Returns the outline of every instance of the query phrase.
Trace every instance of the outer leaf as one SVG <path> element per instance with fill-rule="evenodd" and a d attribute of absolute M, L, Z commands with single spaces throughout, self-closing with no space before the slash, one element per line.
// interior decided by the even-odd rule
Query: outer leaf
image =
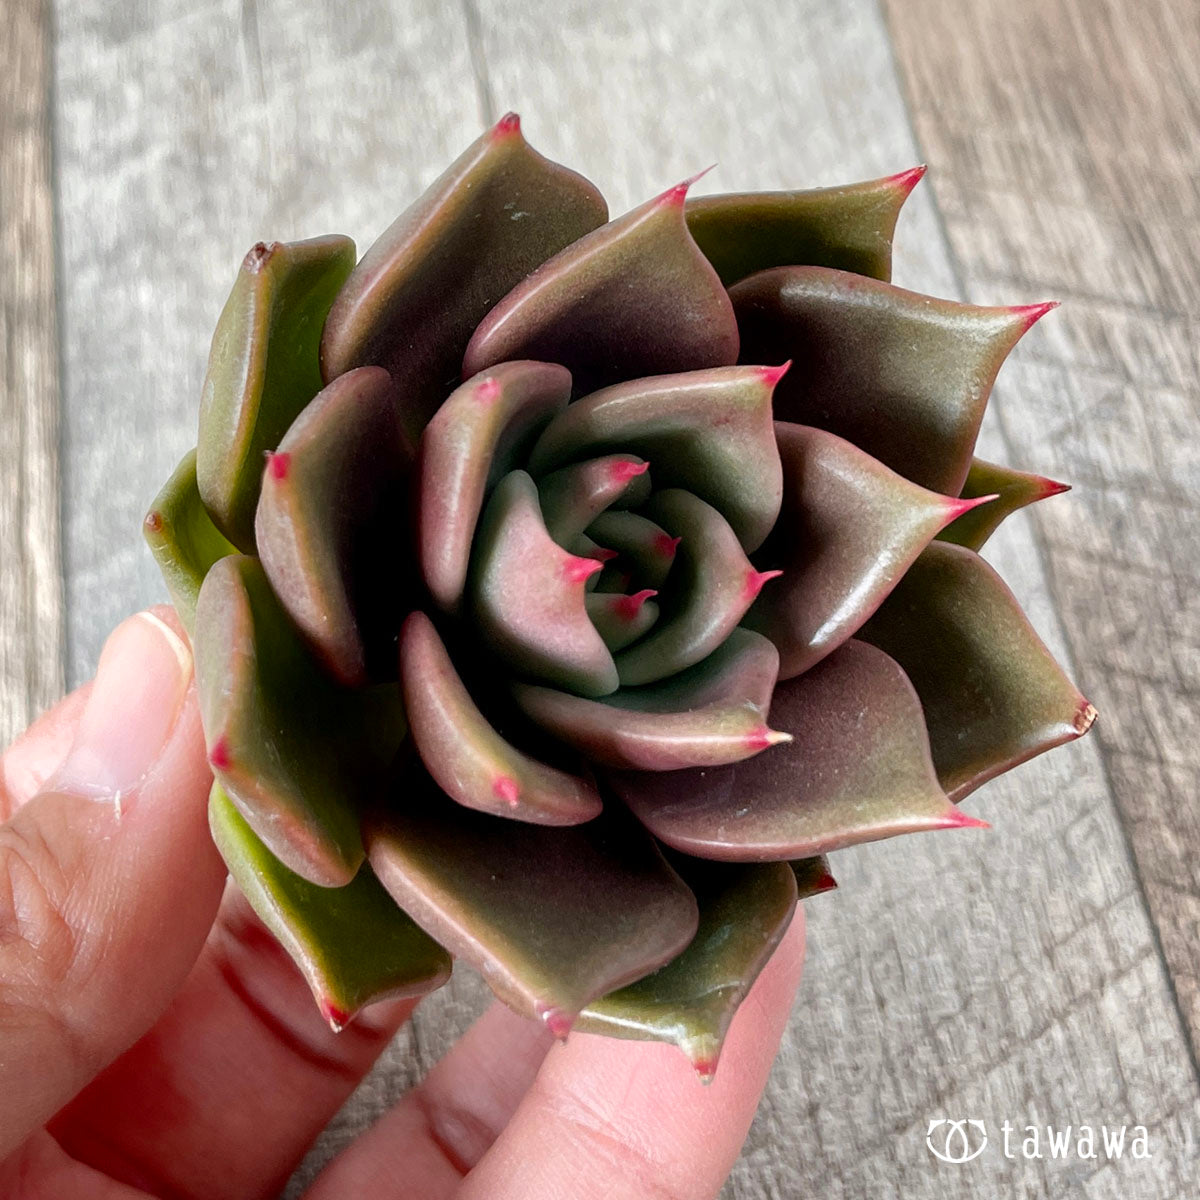
<path fill-rule="evenodd" d="M 413 612 L 404 624 L 400 647 L 401 675 L 406 711 L 414 743 L 428 771 L 444 791 L 457 802 L 471 808 L 537 824 L 566 825 L 582 823 L 598 816 L 603 804 L 592 781 L 568 774 L 541 763 L 520 751 L 500 736 L 474 704 L 431 620 L 422 612 Z"/>
<path fill-rule="evenodd" d="M 585 530 L 600 513 L 618 502 L 624 508 L 635 507 L 645 502 L 652 491 L 647 462 L 632 454 L 614 454 L 584 461 L 551 473 L 538 482 L 539 499 L 548 531 L 559 544 L 566 547 Z"/>
<path fill-rule="evenodd" d="M 631 580 L 645 587 L 659 589 L 665 583 L 676 557 L 679 541 L 653 522 L 639 513 L 620 511 L 608 511 L 597 517 L 589 528 L 589 536 L 605 547 L 616 552 L 617 557 L 610 566 L 629 573 Z"/>
<path fill-rule="evenodd" d="M 862 637 L 888 652 L 906 670 L 923 703 L 935 765 L 943 787 L 956 802 L 989 779 L 1046 750 L 1081 736 L 1094 722 L 1096 711 L 1069 681 L 1028 622 L 1011 592 L 992 568 L 968 548 L 935 541 L 923 553 L 862 632 Z"/>
<path fill-rule="evenodd" d="M 940 540 L 956 543 L 978 551 L 1006 518 L 1014 512 L 1030 504 L 1070 490 L 1068 485 L 1040 476 L 974 458 L 961 494 L 965 499 L 992 494 L 997 499 L 982 508 L 969 510 L 955 520 L 938 535 Z"/>
<path fill-rule="evenodd" d="M 784 499 L 779 521 L 756 559 L 763 565 L 784 570 L 781 578 L 761 593 L 743 622 L 770 637 L 780 649 L 782 679 L 801 674 L 855 633 L 934 535 L 966 507 L 981 502 L 953 500 L 913 484 L 836 435 L 809 427 L 778 421 L 776 430 L 784 471 Z"/>
<path fill-rule="evenodd" d="M 770 641 L 748 630 L 737 629 L 718 650 L 694 667 L 646 687 L 622 689 L 598 702 L 548 688 L 519 684 L 513 688 L 518 704 L 533 721 L 593 760 L 615 767 L 674 772 L 683 767 L 716 765 L 741 760 L 787 739 L 766 727 L 765 716 L 778 670 L 778 655 Z"/>
<path fill-rule="evenodd" d="M 254 516 L 258 499 L 264 453 L 274 449 L 295 418 L 321 387 L 318 351 L 321 323 L 354 265 L 355 245 L 348 237 L 328 236 L 295 243 L 259 243 L 248 253 L 215 329 L 201 401 L 197 467 L 199 492 L 218 529 L 241 550 L 254 550 Z"/>
<path fill-rule="evenodd" d="M 688 944 L 697 929 L 696 899 L 637 826 L 609 814 L 583 825 L 555 829 L 484 815 L 459 806 L 419 782 L 368 836 L 370 861 L 382 883 L 423 928 L 481 971 L 494 991 L 517 1012 L 542 1019 L 555 1034 L 563 1037 L 584 1005 L 666 963 Z"/>
<path fill-rule="evenodd" d="M 362 796 L 373 789 L 404 735 L 403 723 L 393 693 L 349 693 L 335 688 L 317 667 L 276 599 L 257 559 L 231 555 L 215 564 L 206 577 L 197 602 L 195 642 L 197 684 L 210 765 L 225 791 L 272 853 L 291 869 L 319 886 L 340 886 L 350 882 L 363 858 L 358 811 Z M 373 730 L 376 704 L 386 706 L 391 694 L 390 711 Z"/>
<path fill-rule="evenodd" d="M 475 327 L 492 306 L 540 264 L 607 220 L 607 209 L 598 191 L 584 178 L 542 157 L 524 141 L 516 115 L 511 113 L 477 141 L 372 246 L 342 289 L 325 325 L 321 348 L 322 366 L 326 381 L 356 366 L 375 364 L 389 369 L 399 386 L 412 432 L 417 435 L 458 379 L 463 352 Z M 546 356 L 512 354 L 508 359 Z M 479 368 L 469 368 L 462 377 L 474 375 Z"/>
<path fill-rule="evenodd" d="M 255 526 L 261 561 L 278 599 L 333 677 L 346 686 L 362 687 L 371 679 L 395 678 L 395 643 L 409 571 L 402 568 L 397 540 L 404 521 L 406 483 L 413 453 L 403 439 L 394 388 L 385 370 L 362 368 L 342 375 L 317 395 L 291 427 L 266 465 Z"/>
<path fill-rule="evenodd" d="M 542 521 L 535 483 L 524 471 L 513 471 L 502 480 L 491 497 L 476 538 L 470 588 L 479 628 L 491 649 L 519 671 L 588 695 L 603 695 L 616 689 L 619 680 L 612 656 L 588 618 L 584 600 L 586 579 L 601 568 L 600 562 L 571 555 L 552 541 Z"/>
<path fill-rule="evenodd" d="M 309 985 L 323 1017 L 336 1032 L 345 1027 L 363 1006 L 386 997 L 417 997 L 440 986 L 450 977 L 451 957 L 399 909 L 365 863 L 347 886 L 335 888 L 318 887 L 285 867 L 266 848 L 216 782 L 209 800 L 209 823 L 215 841 L 233 877 L 259 917 L 293 959 Z"/>
<path fill-rule="evenodd" d="M 696 936 L 683 952 L 658 971 L 588 1004 L 576 1026 L 580 1031 L 672 1043 L 680 1047 L 706 1082 L 713 1077 L 724 1038 L 736 1011 L 788 927 L 797 903 L 797 880 L 787 863 L 719 864 L 691 860 L 674 862 L 697 896 L 701 916 Z"/>
<path fill-rule="evenodd" d="M 770 714 L 771 723 L 792 733 L 792 740 L 766 754 L 728 766 L 666 774 L 617 771 L 610 782 L 657 839 L 678 850 L 704 858 L 732 861 L 769 861 L 808 857 L 850 845 L 909 832 L 977 824 L 951 804 L 937 784 L 917 695 L 897 664 L 873 647 L 851 639 L 807 673 L 777 685 Z"/>
<path fill-rule="evenodd" d="M 773 573 L 758 572 L 746 558 L 734 532 L 717 510 L 681 488 L 657 492 L 644 511 L 671 534 L 681 538 L 669 592 L 664 594 L 660 618 L 651 632 L 615 657 L 617 670 L 624 687 L 651 683 L 696 664 L 715 650 L 732 632 Z"/>
<path fill-rule="evenodd" d="M 1018 339 L 1051 305 L 991 309 L 925 297 L 873 279 L 818 267 L 784 267 L 753 275 L 730 289 L 741 330 L 743 362 L 772 362 L 791 357 L 796 364 L 775 392 L 775 414 L 779 419 L 815 426 L 842 436 L 905 477 L 934 491 L 956 496 L 966 477 L 982 417 L 997 371 Z"/>
<path fill-rule="evenodd" d="M 143 523 L 143 533 L 167 585 L 169 593 L 182 622 L 190 635 L 194 626 L 196 599 L 205 575 L 215 561 L 237 551 L 216 528 L 201 501 L 196 482 L 196 451 L 188 452 L 157 496 Z"/>
<path fill-rule="evenodd" d="M 737 330 L 727 292 L 688 232 L 683 212 L 687 185 L 682 184 L 580 239 L 519 283 L 485 317 L 472 336 L 463 360 L 463 374 L 469 375 L 505 360 L 532 358 L 561 363 L 571 370 L 578 394 L 628 379 L 736 362 L 738 347 Z"/>
<path fill-rule="evenodd" d="M 524 461 L 532 442 L 553 414 L 566 406 L 571 393 L 570 373 L 557 365 L 529 362 L 511 362 L 468 380 L 448 398 L 427 425 L 421 441 L 417 514 L 419 550 L 426 584 L 438 605 L 447 611 L 457 611 L 465 586 L 472 542 L 485 494 L 503 475 Z"/>
<path fill-rule="evenodd" d="M 748 553 L 760 544 L 777 520 L 782 491 L 782 475 L 771 416 L 771 394 L 783 372 L 782 368 L 730 367 L 632 381 L 596 392 L 572 404 L 549 424 L 532 451 L 529 468 L 535 476 L 603 451 L 627 451 L 652 461 L 656 486 L 685 488 L 717 508 L 734 528 Z"/>
<path fill-rule="evenodd" d="M 886 280 L 891 278 L 892 238 L 901 207 L 925 172 L 921 166 L 884 178 L 845 186 L 806 190 L 705 196 L 687 201 L 686 212 L 689 230 L 727 287 L 755 272 L 783 265 L 810 265 L 828 267 Z"/>

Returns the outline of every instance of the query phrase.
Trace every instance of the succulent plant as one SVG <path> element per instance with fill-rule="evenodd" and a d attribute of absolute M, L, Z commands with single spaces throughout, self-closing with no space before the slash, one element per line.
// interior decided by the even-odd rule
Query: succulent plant
<path fill-rule="evenodd" d="M 452 953 L 475 965 L 501 999 L 562 1035 L 571 1028 L 677 1043 L 708 1077 L 733 1013 L 788 924 L 798 899 L 831 888 L 827 852 L 900 833 L 983 824 L 957 806 L 981 782 L 1085 731 L 1095 714 L 1040 642 L 1006 586 L 976 552 L 1003 516 L 1062 487 L 972 457 L 991 383 L 1010 348 L 1050 306 L 981 307 L 920 296 L 889 284 L 892 229 L 921 169 L 843 188 L 688 199 L 689 180 L 613 221 L 593 184 L 533 151 L 510 115 L 471 146 L 357 263 L 353 242 L 336 236 L 252 248 L 217 323 L 201 405 L 199 438 L 146 517 L 146 533 L 192 641 L 211 770 L 210 828 L 236 882 L 302 970 L 333 1027 L 384 994 L 421 995 L 447 978 Z"/>

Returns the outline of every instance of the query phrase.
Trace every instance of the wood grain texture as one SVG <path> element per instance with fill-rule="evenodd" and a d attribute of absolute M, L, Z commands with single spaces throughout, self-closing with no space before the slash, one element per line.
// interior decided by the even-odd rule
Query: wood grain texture
<path fill-rule="evenodd" d="M 58 349 L 56 333 L 50 139 L 50 26 L 48 5 L 37 0 L 2 0 L 0 13 L 6 44 L 0 78 L 0 478 L 0 746 L 61 694 L 63 678 L 63 595 L 59 538 Z"/>
<path fill-rule="evenodd" d="M 128 8 L 61 0 L 57 51 L 66 413 L 66 525 L 72 678 L 89 672 L 105 630 L 128 609 L 163 594 L 136 530 L 145 503 L 191 441 L 208 335 L 240 254 L 256 239 L 345 230 L 367 242 L 498 109 L 519 108 L 533 144 L 588 171 L 619 210 L 718 159 L 709 188 L 833 183 L 899 169 L 918 159 L 891 48 L 876 0 L 799 0 L 787 5 L 710 0 L 535 5 L 526 0 L 465 0 L 461 6 L 373 1 L 342 10 L 290 0 L 195 8 L 173 0 Z M 1096 743 L 1085 742 L 1021 769 L 971 801 L 995 831 L 917 836 L 837 855 L 841 892 L 809 903 L 810 957 L 791 1028 L 745 1153 L 725 1193 L 732 1200 L 1085 1196 L 1092 1200 L 1183 1200 L 1196 1178 L 1197 1082 Z M 1007 1162 L 993 1155 L 961 1168 L 934 1163 L 922 1141 L 930 1118 L 970 1116 L 989 1121 L 1136 1122 L 1150 1127 L 1154 1154 L 1146 1163 Z M 429 1066 L 483 1003 L 485 990 L 467 971 L 429 1001 L 318 1145 L 292 1189 Z M 1057 652 L 1068 652 L 1031 523 L 1020 516 L 996 539 L 992 556 Z M 902 220 L 898 281 L 944 295 L 963 287 L 927 190 Z M 1006 428 L 990 422 L 984 450 L 1054 470 L 1041 425 Z M 1032 333 L 1026 354 L 1005 372 L 1000 404 L 1007 410 L 1014 384 L 1059 344 L 1053 328 Z M 1058 416 L 1069 431 L 1093 399 L 1083 370 L 1060 392 Z M 1101 513 L 1081 533 L 1103 548 L 1118 545 L 1131 526 Z M 1166 342 L 1160 373 L 1183 370 L 1193 352 L 1182 326 Z M 1115 448 L 1127 439 L 1117 398 L 1096 421 Z M 1012 211 L 988 214 L 991 238 L 1012 237 Z M 1127 282 L 1132 268 L 1113 266 L 1105 285 Z"/>
<path fill-rule="evenodd" d="M 1200 1049 L 1200 604 L 1200 177 L 1200 9 L 1192 0 L 1156 0 L 1136 5 L 1112 0 L 1007 0 L 964 6 L 935 0 L 891 0 L 888 6 L 923 148 L 940 168 L 933 182 L 962 284 L 972 299 L 1051 296 L 1065 301 L 1043 339 L 1017 355 L 999 399 L 1000 424 L 1009 450 L 1035 449 L 1038 468 L 1076 483 L 1071 496 L 1032 511 L 1051 586 L 1082 683 L 1105 717 L 1097 726 L 1101 749 L 1194 1050 Z"/>

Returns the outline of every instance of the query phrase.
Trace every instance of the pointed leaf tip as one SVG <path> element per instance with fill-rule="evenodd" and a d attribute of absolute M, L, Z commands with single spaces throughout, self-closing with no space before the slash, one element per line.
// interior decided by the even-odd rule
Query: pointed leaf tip
<path fill-rule="evenodd" d="M 759 368 L 759 372 L 764 382 L 769 389 L 773 389 L 785 375 L 792 365 L 792 360 L 788 359 L 780 365 L 773 367 L 764 366 Z"/>
<path fill-rule="evenodd" d="M 783 573 L 782 569 L 776 569 L 761 571 L 752 568 L 747 574 L 744 586 L 744 598 L 752 602 L 758 595 L 766 583 L 773 579 L 780 577 Z"/>
<path fill-rule="evenodd" d="M 939 823 L 939 828 L 966 828 L 991 829 L 990 823 L 965 812 L 958 807 L 954 807 L 945 814 Z"/>
<path fill-rule="evenodd" d="M 655 539 L 654 546 L 657 552 L 667 559 L 673 559 L 682 541 L 682 536 L 673 537 L 664 533 Z"/>
<path fill-rule="evenodd" d="M 232 760 L 227 737 L 221 734 L 208 751 L 208 763 L 216 771 L 226 770 L 230 767 Z"/>
<path fill-rule="evenodd" d="M 560 1008 L 552 1006 L 538 1006 L 537 1014 L 553 1037 L 560 1041 L 565 1041 L 574 1023 L 572 1016 Z"/>
<path fill-rule="evenodd" d="M 333 1033 L 337 1034 L 343 1031 L 352 1019 L 352 1015 L 340 1009 L 327 998 L 322 998 L 317 1001 L 321 1016 L 329 1026 Z"/>
<path fill-rule="evenodd" d="M 826 871 L 816 879 L 813 884 L 814 894 L 822 894 L 837 889 L 838 885 L 836 880 L 830 872 Z"/>
<path fill-rule="evenodd" d="M 1089 702 L 1084 700 L 1078 709 L 1074 723 L 1074 727 L 1080 737 L 1086 734 L 1091 728 L 1098 716 L 1098 710 Z"/>
<path fill-rule="evenodd" d="M 1010 306 L 1009 311 L 1021 319 L 1023 326 L 1022 332 L 1027 331 L 1050 311 L 1060 307 L 1061 301 L 1047 301 L 1033 304 Z"/>
<path fill-rule="evenodd" d="M 923 178 L 927 171 L 927 165 L 921 164 L 911 168 L 901 171 L 887 178 L 887 182 L 891 184 L 904 198 L 908 197 Z"/>
<path fill-rule="evenodd" d="M 999 492 L 976 497 L 949 498 L 947 506 L 947 524 L 975 508 L 999 499 Z"/>
<path fill-rule="evenodd" d="M 646 601 L 658 595 L 658 590 L 647 588 L 631 595 L 621 596 L 616 603 L 617 612 L 626 620 L 634 620 L 638 615 Z"/>
<path fill-rule="evenodd" d="M 682 207 L 685 202 L 690 188 L 704 176 L 714 169 L 717 164 L 714 163 L 664 191 L 657 199 L 660 204 Z"/>
<path fill-rule="evenodd" d="M 271 478 L 276 481 L 282 481 L 286 479 L 290 467 L 291 455 L 286 452 L 267 452 L 266 456 L 267 462 L 267 470 Z"/>
<path fill-rule="evenodd" d="M 521 135 L 521 122 L 519 114 L 510 111 L 500 118 L 492 129 L 492 136 L 497 139 Z"/>

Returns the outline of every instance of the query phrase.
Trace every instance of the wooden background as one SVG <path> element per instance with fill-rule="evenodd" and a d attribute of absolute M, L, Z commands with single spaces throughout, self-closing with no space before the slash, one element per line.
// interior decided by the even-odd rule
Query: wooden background
<path fill-rule="evenodd" d="M 363 247 L 498 112 L 516 107 L 535 146 L 588 172 L 618 211 L 716 159 L 708 189 L 831 184 L 929 162 L 931 169 L 900 224 L 898 283 L 978 301 L 1066 301 L 1024 341 L 1002 375 L 983 442 L 986 454 L 1075 482 L 1076 490 L 1010 522 L 989 552 L 1102 714 L 1093 737 L 990 785 L 973 804 L 995 831 L 904 839 L 836 856 L 841 892 L 809 903 L 810 953 L 803 990 L 765 1102 L 725 1196 L 739 1200 L 992 1197 L 1183 1200 L 1200 1194 L 1196 1052 L 1200 1037 L 1200 670 L 1200 237 L 1200 5 L 1194 0 L 566 0 L 363 0 L 346 6 L 301 0 L 0 1 L 0 728 L 5 737 L 93 668 L 105 632 L 124 614 L 164 595 L 137 528 L 148 501 L 191 440 L 209 332 L 240 257 L 255 240 L 346 231 Z M 991 1151 L 965 1167 L 936 1163 L 922 1144 L 929 1120 L 943 1117 L 1051 1124 L 1145 1124 L 1151 1133 L 1149 1160 L 1009 1162 Z M 307 1172 L 424 1070 L 483 1002 L 479 984 L 463 973 L 424 1009 L 315 1150 Z"/>

